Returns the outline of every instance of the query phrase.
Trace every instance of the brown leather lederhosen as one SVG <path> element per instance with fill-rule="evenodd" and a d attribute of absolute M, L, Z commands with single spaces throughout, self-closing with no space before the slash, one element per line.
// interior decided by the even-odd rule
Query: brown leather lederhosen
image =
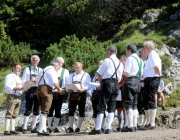
<path fill-rule="evenodd" d="M 39 103 L 41 107 L 41 114 L 45 114 L 45 115 L 49 114 L 49 110 L 51 106 L 53 97 L 52 94 L 52 88 L 48 85 L 46 83 L 44 77 L 44 75 L 47 70 L 50 70 L 48 69 L 45 71 L 43 71 L 43 73 L 40 79 L 39 84 L 43 76 L 44 81 L 44 84 L 43 85 L 39 85 L 38 83 L 37 94 L 37 96 Z"/>
<path fill-rule="evenodd" d="M 70 92 L 69 105 L 69 116 L 74 116 L 74 113 L 76 109 L 77 104 L 78 105 L 79 115 L 81 117 L 85 117 L 85 112 L 86 96 L 86 92 L 80 93 L 76 92 L 72 92 L 71 94 Z M 73 81 L 74 74 L 73 73 L 72 79 L 72 83 L 79 83 L 82 89 L 82 85 L 81 83 L 83 78 L 85 74 L 85 71 L 80 80 L 81 81 Z"/>
<path fill-rule="evenodd" d="M 5 118 L 10 119 L 14 119 L 18 116 L 21 103 L 21 96 L 19 95 L 20 96 L 15 95 L 16 91 L 16 89 L 14 93 L 15 94 L 7 94 L 6 103 L 7 110 L 6 113 Z M 16 86 L 18 86 L 19 83 L 16 81 L 16 77 L 15 79 L 13 75 L 13 79 L 14 78 L 16 82 Z"/>

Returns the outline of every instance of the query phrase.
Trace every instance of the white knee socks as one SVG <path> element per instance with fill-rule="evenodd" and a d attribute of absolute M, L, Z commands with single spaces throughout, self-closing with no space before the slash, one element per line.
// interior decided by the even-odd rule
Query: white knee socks
<path fill-rule="evenodd" d="M 31 130 L 35 129 L 38 117 L 39 116 L 33 115 L 32 125 L 31 126 Z"/>
<path fill-rule="evenodd" d="M 133 110 L 133 127 L 137 127 L 137 122 L 138 114 L 138 110 L 136 109 L 137 110 Z"/>
<path fill-rule="evenodd" d="M 84 117 L 79 117 L 79 119 L 77 127 L 78 128 L 80 129 L 82 124 L 84 120 Z"/>
<path fill-rule="evenodd" d="M 127 112 L 128 124 L 128 128 L 134 127 L 133 126 L 133 110 L 132 109 L 128 109 Z"/>
<path fill-rule="evenodd" d="M 48 128 L 51 128 L 51 124 L 52 124 L 53 117 L 47 117 L 48 123 Z"/>
<path fill-rule="evenodd" d="M 29 118 L 29 116 L 24 116 L 24 120 L 23 129 L 27 130 L 27 125 Z"/>
<path fill-rule="evenodd" d="M 54 117 L 54 128 L 57 128 L 59 123 L 60 118 L 58 118 Z"/>
<path fill-rule="evenodd" d="M 100 130 L 101 128 L 102 121 L 104 116 L 104 114 L 98 114 L 97 117 L 97 125 L 95 126 L 95 130 Z"/>
<path fill-rule="evenodd" d="M 146 120 L 146 124 L 147 126 L 150 122 L 149 123 L 150 119 L 149 116 L 150 118 L 149 114 L 149 110 L 144 110 L 147 121 Z"/>
<path fill-rule="evenodd" d="M 111 125 L 113 121 L 114 117 L 114 113 L 110 112 L 112 113 L 108 113 L 108 119 L 106 129 L 111 129 Z"/>
<path fill-rule="evenodd" d="M 149 119 L 150 117 L 150 122 L 151 126 L 155 126 L 155 121 L 156 113 L 156 109 L 149 109 L 149 117 L 150 115 Z"/>
<path fill-rule="evenodd" d="M 68 117 L 69 119 L 69 128 L 70 126 L 73 130 L 74 117 L 75 116 L 70 116 Z"/>

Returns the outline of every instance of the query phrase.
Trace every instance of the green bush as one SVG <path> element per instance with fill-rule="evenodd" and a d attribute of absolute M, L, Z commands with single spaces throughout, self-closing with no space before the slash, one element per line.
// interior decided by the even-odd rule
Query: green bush
<path fill-rule="evenodd" d="M 175 14 L 176 11 L 180 9 L 180 3 L 176 3 L 174 4 L 169 4 L 168 6 L 164 7 L 162 7 L 162 11 L 158 17 L 158 21 L 167 20 L 168 20 L 171 15 Z"/>
<path fill-rule="evenodd" d="M 179 87 L 169 96 L 171 97 L 167 99 L 166 104 L 167 107 L 179 107 L 180 105 L 180 88 Z"/>
<path fill-rule="evenodd" d="M 171 38 L 166 40 L 165 42 L 168 46 L 173 47 L 179 47 L 180 49 L 180 41 L 174 37 Z"/>
<path fill-rule="evenodd" d="M 160 56 L 162 64 L 162 69 L 165 70 L 167 69 L 168 71 L 170 69 L 171 61 L 169 57 L 167 56 Z"/>
<path fill-rule="evenodd" d="M 20 43 L 16 45 L 8 38 L 7 40 L 0 40 L 0 65 L 3 66 L 8 66 L 14 63 L 15 62 L 25 61 L 26 59 L 30 57 L 32 53 L 30 49 L 30 45 L 25 43 L 21 42 Z"/>
<path fill-rule="evenodd" d="M 97 64 L 99 60 L 102 60 L 106 58 L 106 49 L 108 43 L 104 44 L 97 41 L 95 37 L 94 37 L 90 39 L 82 38 L 84 39 L 80 40 L 75 36 L 77 35 L 74 35 L 70 36 L 65 36 L 65 37 L 61 39 L 59 44 L 55 43 L 56 44 L 51 44 L 49 48 L 47 48 L 43 56 L 42 60 L 45 60 L 47 64 L 54 59 L 55 59 L 59 56 L 63 57 L 65 60 L 65 67 L 71 71 L 73 71 L 75 62 L 79 62 L 83 63 L 83 66 L 86 71 L 90 73 L 94 73 L 97 68 Z"/>
<path fill-rule="evenodd" d="M 174 79 L 172 78 L 162 78 L 163 82 L 164 80 L 164 85 L 167 85 L 169 83 L 174 83 Z"/>

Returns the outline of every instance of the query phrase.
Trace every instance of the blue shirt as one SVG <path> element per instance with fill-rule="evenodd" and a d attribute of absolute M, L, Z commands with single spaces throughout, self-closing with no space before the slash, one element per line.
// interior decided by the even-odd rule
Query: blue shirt
<path fill-rule="evenodd" d="M 164 82 L 161 78 L 160 83 L 158 89 L 160 90 L 164 89 Z"/>

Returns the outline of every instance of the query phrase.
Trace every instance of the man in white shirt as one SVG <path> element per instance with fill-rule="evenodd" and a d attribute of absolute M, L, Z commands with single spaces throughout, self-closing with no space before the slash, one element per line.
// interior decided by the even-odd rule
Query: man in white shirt
<path fill-rule="evenodd" d="M 24 115 L 23 133 L 24 134 L 28 133 L 27 132 L 27 126 L 29 119 L 29 114 L 30 116 L 32 109 L 33 111 L 33 118 L 31 128 L 31 133 L 37 133 L 36 125 L 38 117 L 40 113 L 39 108 L 39 104 L 36 93 L 37 87 L 38 86 L 34 86 L 30 88 L 25 92 L 26 105 L 26 109 Z M 22 79 L 23 84 L 27 83 L 28 82 L 35 82 L 35 79 L 36 77 L 40 72 L 42 70 L 38 65 L 40 61 L 40 60 L 39 56 L 35 55 L 34 54 L 31 58 L 31 66 L 26 67 L 23 72 Z"/>
<path fill-rule="evenodd" d="M 116 99 L 118 95 L 119 91 L 119 82 L 122 76 L 123 69 L 123 65 L 116 56 L 117 52 L 117 48 L 114 46 L 112 45 L 108 47 L 107 52 L 107 58 L 103 62 L 103 63 L 99 69 L 97 70 L 98 76 L 98 80 L 101 85 L 101 94 L 97 108 L 98 112 L 97 119 L 97 124 L 95 128 L 95 130 L 90 132 L 89 135 L 92 135 L 101 134 L 101 125 L 104 115 L 104 113 L 107 109 L 108 114 L 108 118 L 106 127 L 105 132 L 105 134 L 110 134 L 111 132 L 111 125 L 114 118 L 114 115 L 116 103 Z"/>
<path fill-rule="evenodd" d="M 79 119 L 77 127 L 75 131 L 76 132 L 80 132 L 80 129 L 85 116 L 85 112 L 86 96 L 86 91 L 90 90 L 90 85 L 87 83 L 91 82 L 91 79 L 89 74 L 83 70 L 83 66 L 81 62 L 76 62 L 75 67 L 75 72 L 73 73 L 69 76 L 67 84 L 74 84 L 72 83 L 79 85 L 79 87 L 77 91 L 73 91 L 75 90 L 69 88 L 67 89 L 70 94 L 69 103 L 69 128 L 65 131 L 68 133 L 74 132 L 73 126 L 74 120 L 74 114 L 77 106 L 78 104 L 79 115 Z"/>
<path fill-rule="evenodd" d="M 65 90 L 64 90 L 59 87 L 57 71 L 58 71 L 60 66 L 58 62 L 54 61 L 53 61 L 50 66 L 48 66 L 43 70 L 40 73 L 36 79 L 36 83 L 38 83 L 37 93 L 37 97 L 41 108 L 41 113 L 40 117 L 39 128 L 38 135 L 47 136 L 49 136 L 49 133 L 47 132 L 46 123 L 46 118 L 49 113 L 49 110 L 51 106 L 53 97 L 52 93 L 52 89 L 55 87 L 56 88 L 58 93 L 63 95 L 65 92 Z"/>
<path fill-rule="evenodd" d="M 145 110 L 145 114 L 149 123 L 149 125 L 145 128 L 148 129 L 154 129 L 155 127 L 155 120 L 156 112 L 155 95 L 156 93 L 160 82 L 160 78 L 162 74 L 161 71 L 161 60 L 159 56 L 154 50 L 154 44 L 152 41 L 148 41 L 143 44 L 145 52 L 148 57 L 146 61 L 145 66 L 143 72 L 144 82 L 145 96 L 145 100 L 144 98 L 145 104 L 144 108 Z"/>
<path fill-rule="evenodd" d="M 14 134 L 16 135 L 20 133 L 16 131 L 15 130 L 15 120 L 19 113 L 20 106 L 21 104 L 22 86 L 22 82 L 19 76 L 20 74 L 21 69 L 21 65 L 18 63 L 13 64 L 12 73 L 7 75 L 5 78 L 4 85 L 4 90 L 7 96 L 6 105 L 7 109 L 5 117 L 5 128 L 4 135 L 9 135 Z M 9 133 L 9 126 L 11 131 Z"/>
<path fill-rule="evenodd" d="M 133 132 L 137 131 L 137 122 L 138 112 L 137 107 L 138 99 L 138 95 L 140 91 L 141 86 L 140 85 L 140 77 L 142 76 L 143 70 L 143 62 L 138 56 L 136 53 L 137 52 L 137 48 L 135 44 L 130 44 L 126 46 L 126 54 L 128 57 L 125 64 L 123 75 L 125 76 L 124 81 L 123 94 L 123 98 L 125 105 L 127 113 L 128 123 L 128 128 L 122 130 L 122 132 Z"/>
<path fill-rule="evenodd" d="M 64 95 L 60 95 L 57 91 L 53 91 L 53 99 L 51 107 L 49 111 L 49 113 L 47 117 L 48 121 L 48 130 L 51 134 L 51 131 L 52 133 L 51 126 L 53 118 L 53 113 L 55 110 L 54 121 L 54 133 L 58 133 L 59 131 L 57 127 L 58 127 L 59 122 L 61 115 L 61 109 L 64 97 Z M 66 69 L 62 67 L 64 63 L 64 59 L 62 57 L 58 57 L 56 60 L 58 63 L 59 61 L 60 67 L 58 71 L 58 76 L 59 82 L 60 84 L 58 85 L 62 88 L 65 88 L 65 83 L 66 85 L 69 75 L 69 71 Z"/>
<path fill-rule="evenodd" d="M 98 87 L 92 86 L 91 91 L 92 95 L 91 96 L 92 105 L 93 109 L 93 117 L 95 126 L 96 126 L 97 120 L 97 107 L 99 100 L 101 92 L 101 87 Z M 103 133 L 104 129 L 104 125 L 106 120 L 106 114 L 104 111 L 104 116 L 101 126 L 101 130 Z M 98 75 L 96 74 L 92 80 L 93 83 L 99 83 L 98 79 Z M 100 67 L 102 65 L 103 61 L 104 60 L 100 60 L 98 63 L 98 67 Z"/>

